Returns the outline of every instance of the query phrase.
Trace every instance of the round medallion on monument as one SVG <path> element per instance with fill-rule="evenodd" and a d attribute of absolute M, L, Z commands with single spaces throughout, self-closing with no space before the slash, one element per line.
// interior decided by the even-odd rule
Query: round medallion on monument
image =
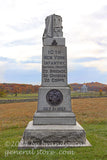
<path fill-rule="evenodd" d="M 47 93 L 46 98 L 47 102 L 51 105 L 56 106 L 60 104 L 61 104 L 62 100 L 63 100 L 63 96 L 61 92 L 60 91 L 56 89 L 53 89 L 51 90 Z"/>

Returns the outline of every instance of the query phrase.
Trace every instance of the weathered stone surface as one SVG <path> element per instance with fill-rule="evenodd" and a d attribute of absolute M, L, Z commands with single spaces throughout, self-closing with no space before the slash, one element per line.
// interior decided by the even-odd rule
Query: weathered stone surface
<path fill-rule="evenodd" d="M 23 138 L 19 145 L 19 149 L 24 148 L 53 148 L 70 147 L 88 146 L 91 146 L 87 140 L 86 139 L 86 135 L 84 130 L 77 122 L 76 125 L 33 125 L 33 122 L 31 121 L 26 128 L 24 133 Z"/>
<path fill-rule="evenodd" d="M 64 46 L 44 46 L 42 52 L 43 52 L 42 57 L 42 86 L 67 86 L 67 60 L 66 47 Z"/>
<path fill-rule="evenodd" d="M 45 23 L 45 28 L 43 36 L 43 40 L 46 38 L 58 37 L 62 37 L 63 36 L 62 27 L 63 29 L 62 24 L 62 17 L 58 15 L 52 14 L 54 15 L 51 15 L 47 17 L 46 16 Z"/>
<path fill-rule="evenodd" d="M 59 112 L 57 111 L 61 112 L 60 111 L 64 112 L 68 112 L 72 111 L 71 104 L 71 91 L 69 87 L 40 87 L 39 92 L 38 102 L 38 106 L 37 111 L 40 112 L 40 111 L 47 112 L 45 111 L 52 112 L 56 112 L 54 111 Z M 54 90 L 52 89 L 56 89 L 58 90 L 62 93 L 63 97 L 62 101 L 61 103 L 57 105 L 53 105 L 49 104 L 46 98 L 47 95 L 49 91 Z M 54 98 L 55 100 L 55 97 L 53 94 Z"/>
<path fill-rule="evenodd" d="M 63 124 L 68 125 L 75 125 L 76 123 L 76 119 L 71 107 L 71 91 L 67 83 L 67 49 L 65 46 L 65 39 L 63 38 L 62 29 L 62 19 L 60 16 L 56 15 L 52 15 L 47 17 L 45 21 L 46 25 L 46 27 L 43 36 L 43 45 L 44 45 L 42 49 L 42 84 L 39 90 L 38 99 L 38 104 L 37 111 L 34 116 L 33 120 L 33 124 L 36 125 L 44 125 L 48 124 L 52 125 L 56 124 L 63 125 Z M 71 113 L 66 113 L 66 112 L 70 112 Z"/>
<path fill-rule="evenodd" d="M 35 114 L 33 120 L 33 124 L 36 125 L 49 124 L 51 125 L 56 124 L 75 125 L 76 123 L 76 118 L 73 112 L 72 113 L 71 102 L 71 91 L 69 87 L 40 87 L 39 91 L 38 104 L 37 112 Z M 46 96 L 47 98 L 47 94 L 52 90 L 56 90 L 60 91 L 62 95 L 62 99 L 61 103 L 57 105 L 53 105 L 48 102 Z M 56 103 L 58 99 L 58 95 L 57 94 L 55 96 L 53 92 L 51 96 L 51 102 L 52 100 Z"/>
<path fill-rule="evenodd" d="M 65 38 L 61 38 L 55 37 L 53 38 L 48 38 L 44 39 L 44 41 L 43 45 L 46 46 L 65 46 Z M 55 42 L 56 42 L 56 43 L 55 44 Z"/>
<path fill-rule="evenodd" d="M 65 46 L 65 39 L 63 38 L 62 25 L 62 19 L 60 16 L 56 15 L 50 15 L 45 19 L 46 27 L 43 36 L 42 62 L 42 84 L 39 90 L 38 101 L 38 105 L 36 113 L 34 114 L 33 121 L 30 122 L 25 130 L 23 137 L 20 143 L 19 144 L 19 149 L 30 148 L 54 148 L 69 147 L 90 146 L 89 142 L 86 139 L 86 135 L 84 130 L 77 122 L 76 124 L 76 119 L 71 107 L 71 91 L 67 83 L 67 50 Z"/>
<path fill-rule="evenodd" d="M 76 123 L 76 119 L 74 113 L 72 112 L 68 113 L 70 112 L 57 112 L 59 113 L 55 112 L 36 112 L 33 119 L 33 124 L 36 125 L 75 125 Z"/>

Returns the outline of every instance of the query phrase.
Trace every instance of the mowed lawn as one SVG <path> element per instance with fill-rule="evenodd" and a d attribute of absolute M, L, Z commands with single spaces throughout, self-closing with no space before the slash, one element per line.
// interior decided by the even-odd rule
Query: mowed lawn
<path fill-rule="evenodd" d="M 25 128 L 29 121 L 33 119 L 34 112 L 36 111 L 37 107 L 37 102 L 12 103 L 8 104 L 0 104 L 0 160 L 20 160 L 18 159 L 25 160 L 78 160 L 106 160 L 107 158 L 107 99 L 106 97 L 104 98 L 97 98 L 77 99 L 73 99 L 72 102 L 72 109 L 76 116 L 77 121 L 83 126 L 86 132 L 87 138 L 91 144 L 92 146 L 93 147 L 74 148 L 52 149 L 47 149 L 25 150 L 18 150 L 17 148 L 18 144 L 22 137 Z"/>

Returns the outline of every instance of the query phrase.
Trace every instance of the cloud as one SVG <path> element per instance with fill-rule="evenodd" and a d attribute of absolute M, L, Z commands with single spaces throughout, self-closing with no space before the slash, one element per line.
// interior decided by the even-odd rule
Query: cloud
<path fill-rule="evenodd" d="M 94 61 L 89 62 L 85 62 L 81 63 L 84 67 L 94 67 L 98 69 L 99 71 L 103 72 L 107 72 L 107 58 L 105 59 L 101 59 Z"/>
<path fill-rule="evenodd" d="M 6 63 L 2 61 L 2 63 L 0 60 L 0 83 L 3 83 L 5 80 L 5 76 L 4 78 L 5 74 L 6 66 L 5 65 Z"/>
<path fill-rule="evenodd" d="M 74 63 L 88 62 L 86 63 L 90 62 L 95 61 L 100 59 L 101 58 L 91 57 L 83 57 L 85 58 L 73 59 L 72 62 Z"/>
<path fill-rule="evenodd" d="M 97 68 L 93 67 L 85 67 L 81 65 L 78 66 L 80 67 L 78 67 L 74 70 L 70 71 L 68 74 L 68 81 L 69 83 L 73 82 L 72 83 L 76 82 L 79 83 L 77 82 L 81 83 L 88 82 L 93 82 L 91 81 L 105 83 L 107 82 L 107 72 L 100 72 Z"/>
<path fill-rule="evenodd" d="M 41 80 L 41 76 L 40 71 L 41 73 L 41 67 L 40 63 L 25 63 L 27 64 L 19 63 L 14 63 L 9 60 L 4 58 L 5 59 L 1 62 L 0 60 L 0 83 L 26 83 L 30 84 L 28 83 L 35 84 L 40 84 Z"/>
<path fill-rule="evenodd" d="M 19 32 L 23 32 L 24 30 L 24 32 L 30 30 L 40 27 L 41 24 L 42 26 L 43 22 L 38 19 L 40 18 L 34 17 L 29 18 L 31 19 L 25 20 L 24 21 L 24 22 L 16 24 L 10 25 L 8 25 L 9 28 Z"/>
<path fill-rule="evenodd" d="M 41 61 L 42 61 L 40 56 L 32 56 L 34 57 L 30 57 L 28 60 L 24 61 L 21 61 L 21 63 L 40 63 L 41 65 Z"/>
<path fill-rule="evenodd" d="M 35 70 L 40 72 L 41 70 L 41 65 L 39 61 L 38 60 L 38 59 L 33 60 L 35 61 L 35 63 L 32 61 L 26 61 L 22 62 L 24 61 L 19 62 L 15 61 L 16 60 L 6 58 L 2 58 L 3 61 L 0 61 L 1 66 L 2 67 L 0 68 L 5 67 L 5 71 L 10 70 L 8 69 L 13 70 Z"/>
<path fill-rule="evenodd" d="M 34 69 L 30 70 L 22 69 L 24 68 L 20 69 L 16 68 L 18 69 L 10 69 L 12 70 L 8 69 L 6 70 L 5 77 L 4 75 L 5 81 L 3 82 L 11 83 L 9 82 L 14 83 L 24 83 L 25 82 L 29 84 L 31 83 L 32 84 L 40 84 L 41 78 L 40 72 L 38 72 L 38 71 Z"/>
<path fill-rule="evenodd" d="M 62 16 L 63 20 L 63 28 L 64 36 L 66 39 L 68 59 L 68 68 L 69 72 L 73 71 L 77 71 L 80 66 L 81 71 L 85 69 L 90 69 L 94 68 L 94 70 L 99 76 L 99 72 L 106 73 L 107 53 L 107 20 L 106 22 L 107 14 L 107 4 L 106 0 L 100 0 L 102 1 L 94 0 L 84 0 L 79 1 L 77 0 L 73 1 L 69 0 L 67 1 L 58 0 L 60 1 L 54 0 L 41 0 L 37 1 L 33 0 L 4 0 L 0 0 L 0 54 L 2 65 L 5 68 L 2 75 L 5 75 L 5 71 L 9 70 L 8 73 L 15 73 L 15 69 L 18 73 L 22 70 L 29 74 L 33 70 L 38 71 L 36 72 L 41 72 L 42 48 L 42 36 L 45 26 L 45 19 L 47 15 L 54 14 L 58 14 Z M 103 74 L 104 77 L 107 74 Z M 14 72 L 12 71 L 14 67 Z M 22 76 L 24 79 L 25 82 L 25 78 Z"/>
<path fill-rule="evenodd" d="M 37 56 L 41 56 L 42 54 L 42 47 L 41 49 L 40 45 L 20 45 L 22 46 L 17 46 L 5 47 L 1 47 L 0 52 L 1 50 L 2 55 L 3 57 L 7 57 L 8 59 L 8 57 L 12 59 L 14 59 L 17 61 L 15 62 L 25 61 L 29 59 L 30 57 Z M 0 55 L 1 57 L 1 54 Z"/>
<path fill-rule="evenodd" d="M 96 43 L 102 47 L 104 47 L 106 50 L 107 46 L 107 37 L 98 37 L 100 38 L 96 38 Z"/>
<path fill-rule="evenodd" d="M 3 45 L 7 47 L 17 46 L 30 45 L 34 45 L 38 44 L 38 41 L 36 41 L 36 37 L 33 37 L 28 39 L 26 38 L 27 39 L 17 40 L 13 41 L 6 44 Z"/>
<path fill-rule="evenodd" d="M 0 57 L 0 62 L 2 63 L 7 62 L 11 63 L 15 63 L 16 61 L 13 59 L 5 57 Z"/>
<path fill-rule="evenodd" d="M 98 9 L 95 13 L 95 10 L 93 13 L 83 17 L 82 22 L 83 23 L 78 24 L 78 26 L 77 28 L 73 28 L 74 30 L 72 37 L 71 36 L 67 36 L 69 37 L 68 42 L 68 63 L 72 62 L 73 67 L 70 65 L 75 71 L 77 67 L 76 66 L 80 65 L 87 68 L 96 68 L 97 72 L 99 71 L 103 73 L 103 72 L 106 73 L 107 71 L 107 31 L 106 33 L 107 27 L 107 23 L 105 13 L 107 16 L 107 9 L 106 11 L 107 6 L 102 6 L 102 8 Z"/>
<path fill-rule="evenodd" d="M 6 69 L 7 67 L 6 71 L 7 69 L 14 70 L 12 69 L 17 69 L 21 70 L 22 69 L 26 70 L 30 70 L 34 69 L 38 71 L 41 71 L 41 57 L 39 56 L 32 56 L 34 57 L 29 57 L 29 58 L 23 61 L 22 60 L 20 61 L 16 61 L 15 59 L 4 57 L 0 57 L 0 61 L 1 65 L 4 65 L 5 67 Z"/>
<path fill-rule="evenodd" d="M 94 18 L 98 20 L 101 20 L 102 21 L 107 19 L 107 5 L 106 5 L 100 9 L 100 11 L 95 12 L 93 15 Z"/>

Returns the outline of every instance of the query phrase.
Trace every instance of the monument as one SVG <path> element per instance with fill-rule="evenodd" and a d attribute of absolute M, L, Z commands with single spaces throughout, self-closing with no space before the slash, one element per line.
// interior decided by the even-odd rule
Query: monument
<path fill-rule="evenodd" d="M 62 25 L 62 17 L 54 14 L 49 16 L 45 19 L 45 28 L 43 36 L 42 60 L 42 83 L 40 89 L 39 87 L 38 100 L 38 106 L 33 118 L 33 121 L 29 122 L 29 123 L 24 132 L 23 137 L 18 147 L 19 149 L 32 148 L 50 148 L 69 147 L 86 146 L 90 146 L 89 142 L 86 139 L 86 134 L 83 128 L 76 122 L 76 118 L 74 113 L 72 112 L 71 99 L 71 91 L 67 83 L 67 49 L 65 45 L 65 38 L 63 38 Z"/>
<path fill-rule="evenodd" d="M 88 88 L 84 83 L 80 90 L 82 94 L 83 93 L 87 93 L 88 92 Z"/>

